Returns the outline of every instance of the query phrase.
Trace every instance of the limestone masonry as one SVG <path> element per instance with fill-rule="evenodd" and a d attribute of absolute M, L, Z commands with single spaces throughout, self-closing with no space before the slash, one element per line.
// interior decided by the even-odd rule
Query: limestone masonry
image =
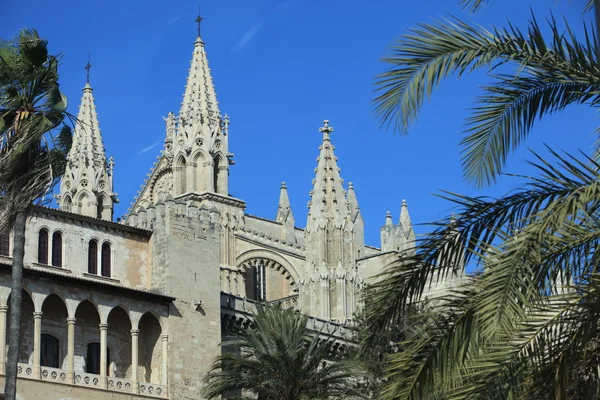
<path fill-rule="evenodd" d="M 405 201 L 396 225 L 389 212 L 381 229 L 381 249 L 364 244 L 364 225 L 354 186 L 341 178 L 332 142 L 334 130 L 327 119 L 320 129 L 322 136 L 305 229 L 298 229 L 283 182 L 275 220 L 245 214 L 245 201 L 230 196 L 228 185 L 233 156 L 229 148 L 229 116 L 221 114 L 206 55 L 204 42 L 199 36 L 193 44 L 192 60 L 179 114 L 167 113 L 164 147 L 124 220 L 113 223 L 114 204 L 118 201 L 113 182 L 113 159 L 106 156 L 90 82 L 85 83 L 67 169 L 56 198 L 60 209 L 34 207 L 29 216 L 26 235 L 25 286 L 19 373 L 19 394 L 22 399 L 139 399 L 143 398 L 200 399 L 201 380 L 220 349 L 223 333 L 232 326 L 244 325 L 257 301 L 278 302 L 307 314 L 315 330 L 335 331 L 334 338 L 341 347 L 348 342 L 347 329 L 360 306 L 363 286 L 401 253 L 411 251 L 415 236 Z M 0 334 L 0 376 L 4 374 L 10 279 L 12 235 L 0 234 Z"/>

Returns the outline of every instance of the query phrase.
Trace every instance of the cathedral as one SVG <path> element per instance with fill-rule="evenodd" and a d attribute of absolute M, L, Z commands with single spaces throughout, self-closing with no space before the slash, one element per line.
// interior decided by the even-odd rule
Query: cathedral
<path fill-rule="evenodd" d="M 113 222 L 114 206 L 118 201 L 113 173 L 114 160 L 106 155 L 90 80 L 84 86 L 67 167 L 56 197 L 58 208 L 32 206 L 27 222 L 23 302 L 22 339 L 18 371 L 18 393 L 22 400 L 37 399 L 42 392 L 47 399 L 201 399 L 202 378 L 221 349 L 218 345 L 229 327 L 247 323 L 257 302 L 277 303 L 308 315 L 311 329 L 329 332 L 340 347 L 351 341 L 349 327 L 363 302 L 361 294 L 365 285 L 401 253 L 411 251 L 415 236 L 405 201 L 396 224 L 389 212 L 381 229 L 380 247 L 364 244 L 364 224 L 354 187 L 342 179 L 334 151 L 335 131 L 327 119 L 321 125 L 317 162 L 307 217 L 292 213 L 285 183 L 281 184 L 279 204 L 273 219 L 246 214 L 244 200 L 229 195 L 229 173 L 234 161 L 229 145 L 229 116 L 221 114 L 202 37 L 196 38 L 180 113 L 167 113 L 163 148 L 125 217 Z M 8 329 L 12 239 L 10 232 L 0 235 L 0 381 L 4 376 Z"/>

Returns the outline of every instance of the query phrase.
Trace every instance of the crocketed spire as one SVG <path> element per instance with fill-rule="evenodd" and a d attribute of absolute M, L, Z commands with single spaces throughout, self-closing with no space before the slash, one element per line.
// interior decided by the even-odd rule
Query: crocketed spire
<path fill-rule="evenodd" d="M 305 231 L 306 239 L 306 265 L 301 282 L 310 293 L 318 293 L 313 297 L 307 297 L 303 299 L 302 309 L 310 314 L 326 320 L 333 320 L 344 323 L 350 319 L 355 311 L 355 302 L 353 296 L 357 287 L 354 278 L 357 266 L 356 262 L 364 250 L 364 228 L 353 186 L 349 185 L 347 199 L 330 136 L 333 130 L 326 119 L 320 129 L 323 136 L 313 182 L 307 223 Z"/>
<path fill-rule="evenodd" d="M 112 220 L 113 212 L 113 206 L 117 201 L 117 197 L 113 190 L 113 173 L 114 163 L 113 159 L 107 160 L 105 152 L 92 90 L 89 79 L 84 88 L 74 132 L 72 146 L 68 156 L 68 161 L 65 173 L 61 181 L 60 193 L 57 197 L 60 208 L 64 210 L 92 217 L 101 218 L 105 220 Z M 87 64 L 88 73 L 91 65 Z"/>
<path fill-rule="evenodd" d="M 208 64 L 204 41 L 199 35 L 194 43 L 193 54 L 177 124 L 172 153 L 174 159 L 175 181 L 175 196 L 191 192 L 210 192 L 228 196 L 228 183 L 229 165 L 234 163 L 231 159 L 233 155 L 228 152 L 228 143 L 229 117 L 221 115 L 212 78 Z M 166 155 L 170 155 L 170 144 L 167 136 L 165 144 Z M 170 121 L 167 117 L 167 132 L 169 128 Z M 189 171 L 190 167 L 197 170 Z"/>

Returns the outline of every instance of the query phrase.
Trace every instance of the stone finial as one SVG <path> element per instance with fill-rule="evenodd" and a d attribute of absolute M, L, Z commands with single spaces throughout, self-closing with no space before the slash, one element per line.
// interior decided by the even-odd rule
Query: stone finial
<path fill-rule="evenodd" d="M 323 133 L 323 140 L 330 140 L 330 133 L 334 131 L 333 127 L 329 126 L 329 120 L 325 119 L 323 122 L 323 125 L 320 129 L 319 127 L 319 131 Z"/>
<path fill-rule="evenodd" d="M 285 182 L 282 182 L 280 190 L 280 195 L 277 214 L 276 217 L 276 221 L 293 226 L 295 222 L 291 209 L 291 205 L 287 191 L 287 187 Z"/>
<path fill-rule="evenodd" d="M 410 236 L 410 240 L 414 241 L 414 233 L 410 216 L 408 210 L 408 206 L 406 200 L 403 199 L 402 202 L 399 224 L 403 227 L 404 234 L 409 238 Z"/>
<path fill-rule="evenodd" d="M 387 210 L 386 215 L 385 225 L 393 225 L 392 216 L 390 211 L 388 211 Z"/>

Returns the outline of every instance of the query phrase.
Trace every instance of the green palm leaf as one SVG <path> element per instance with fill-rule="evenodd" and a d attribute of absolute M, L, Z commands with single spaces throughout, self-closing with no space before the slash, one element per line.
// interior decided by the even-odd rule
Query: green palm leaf
<path fill-rule="evenodd" d="M 391 55 L 383 60 L 393 67 L 377 77 L 376 86 L 379 94 L 375 101 L 375 112 L 387 127 L 392 124 L 404 134 L 416 120 L 424 102 L 443 79 L 453 75 L 460 76 L 482 67 L 492 70 L 506 63 L 516 64 L 518 70 L 515 75 L 495 75 L 496 82 L 483 89 L 487 92 L 479 101 L 480 106 L 475 109 L 462 143 L 465 179 L 479 186 L 485 186 L 495 182 L 509 154 L 525 139 L 537 117 L 555 112 L 575 103 L 597 104 L 600 88 L 600 72 L 597 59 L 595 38 L 585 30 L 584 42 L 577 41 L 567 24 L 566 34 L 559 29 L 555 20 L 550 20 L 551 40 L 546 41 L 536 20 L 532 18 L 527 33 L 513 27 L 491 31 L 456 19 L 448 20 L 433 25 L 421 24 L 393 44 Z"/>

